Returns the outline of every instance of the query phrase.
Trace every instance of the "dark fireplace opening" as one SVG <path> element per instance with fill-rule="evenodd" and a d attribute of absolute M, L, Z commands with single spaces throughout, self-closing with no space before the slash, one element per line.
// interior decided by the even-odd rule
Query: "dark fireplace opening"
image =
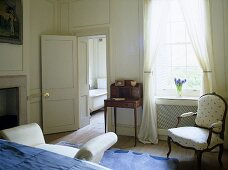
<path fill-rule="evenodd" d="M 9 128 L 14 127 L 19 125 L 19 89 L 18 87 L 14 87 L 12 88 L 6 88 L 0 89 L 0 130 Z"/>

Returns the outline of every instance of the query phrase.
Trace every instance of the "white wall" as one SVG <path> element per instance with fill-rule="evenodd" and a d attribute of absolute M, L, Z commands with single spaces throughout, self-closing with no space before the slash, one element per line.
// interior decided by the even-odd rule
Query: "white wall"
<path fill-rule="evenodd" d="M 29 70 L 29 74 L 30 82 L 29 80 L 30 90 L 30 122 L 36 122 L 40 124 L 41 125 L 42 124 L 41 109 L 41 61 L 40 50 L 41 52 L 40 45 L 40 35 L 45 34 L 53 34 L 57 32 L 57 1 L 53 0 L 30 0 L 30 34 L 29 38 L 30 44 Z"/>
<path fill-rule="evenodd" d="M 0 43 L 0 75 L 27 75 L 27 82 L 28 108 L 28 116 L 30 122 L 36 122 L 41 124 L 41 110 L 40 95 L 41 89 L 40 60 L 40 35 L 42 34 L 49 33 L 53 34 L 57 28 L 57 0 L 22 0 L 23 10 L 23 45 L 17 45 L 4 43 Z"/>
<path fill-rule="evenodd" d="M 212 25 L 212 35 L 213 41 L 214 61 L 215 74 L 216 82 L 216 92 L 223 95 L 223 96 L 227 97 L 228 95 L 226 88 L 228 83 L 226 78 L 227 76 L 226 67 L 228 66 L 227 64 L 228 60 L 225 58 L 227 58 L 227 54 L 226 48 L 227 50 L 227 44 L 225 43 L 228 39 L 227 35 L 225 35 L 225 31 L 227 26 L 227 21 L 225 20 L 225 16 L 227 12 L 225 12 L 225 2 L 227 5 L 227 0 L 211 0 L 211 13 L 212 19 L 211 17 Z"/>
<path fill-rule="evenodd" d="M 142 16 L 142 6 L 142 0 L 92 0 L 69 0 L 69 5 L 66 5 L 67 1 L 62 0 L 60 4 L 61 22 L 64 18 L 70 22 L 61 23 L 60 27 L 64 29 L 60 30 L 65 33 L 68 29 L 70 33 L 74 33 L 78 30 L 84 30 L 92 28 L 99 28 L 108 27 L 110 31 L 110 56 L 109 60 L 110 69 L 109 67 L 110 75 L 109 79 L 112 83 L 117 79 L 134 79 L 138 81 L 142 80 L 142 44 L 140 43 L 142 39 L 142 21 L 140 17 Z M 124 128 L 129 128 L 131 131 L 133 124 L 133 111 L 130 109 L 124 109 L 118 110 L 117 117 L 117 121 L 119 121 L 119 125 L 123 125 Z M 129 131 L 124 134 L 129 134 Z M 65 11 L 69 10 L 69 12 Z"/>
<path fill-rule="evenodd" d="M 23 0 L 24 26 L 23 45 L 16 45 L 0 43 L 0 75 L 21 74 L 28 75 L 28 92 L 30 105 L 30 121 L 41 123 L 41 110 L 40 95 L 41 91 L 40 56 L 40 34 L 53 34 L 60 30 L 62 34 L 70 34 L 78 30 L 108 27 L 110 31 L 110 57 L 109 61 L 110 67 L 110 79 L 112 83 L 116 79 L 135 79 L 142 82 L 143 55 L 142 31 L 143 24 L 142 7 L 143 0 L 54 0 Z M 212 4 L 212 24 L 213 40 L 215 59 L 215 72 L 217 83 L 217 92 L 227 98 L 228 98 L 228 0 L 211 0 Z M 132 127 L 132 120 L 133 115 L 131 109 L 118 111 L 118 120 L 127 127 Z M 226 144 L 228 141 L 228 122 L 226 125 Z"/>
<path fill-rule="evenodd" d="M 22 0 L 23 12 L 23 43 L 24 44 L 20 45 L 5 43 L 0 43 L 0 76 L 13 75 L 27 75 L 28 73 L 28 68 L 29 48 L 29 4 L 30 0 Z M 28 93 L 29 89 L 27 92 Z"/>
<path fill-rule="evenodd" d="M 225 52 L 225 56 L 224 54 L 225 60 L 225 75 L 226 83 L 225 87 L 227 103 L 228 103 L 228 2 L 227 0 L 223 0 L 224 17 L 223 21 L 224 19 L 224 34 L 225 40 L 224 39 Z M 226 120 L 225 141 L 225 147 L 228 148 L 228 115 L 227 113 Z"/>
<path fill-rule="evenodd" d="M 113 74 L 112 80 L 119 79 L 133 79 L 139 81 L 142 75 L 141 69 L 142 65 L 141 61 L 140 46 L 141 38 L 140 26 L 142 18 L 140 18 L 140 12 L 139 6 L 140 0 L 110 0 L 110 19 L 111 41 L 111 56 L 113 60 L 112 66 L 112 70 Z"/>
<path fill-rule="evenodd" d="M 211 0 L 211 13 L 212 19 L 211 17 L 212 25 L 213 46 L 214 54 L 214 63 L 216 83 L 216 92 L 221 95 L 227 99 L 228 99 L 228 1 L 226 0 Z M 228 115 L 226 118 L 225 143 L 226 148 L 228 148 Z"/>
<path fill-rule="evenodd" d="M 26 61 L 28 56 L 27 53 L 26 49 L 28 46 L 28 41 L 27 43 L 28 38 L 27 31 L 29 30 L 27 26 L 28 22 L 27 23 L 29 16 L 25 14 L 28 14 L 29 10 L 28 8 L 23 8 L 23 15 L 24 13 L 23 22 L 23 45 L 19 45 L 6 43 L 0 43 L 0 75 L 10 75 L 27 74 L 27 68 Z M 22 0 L 22 5 L 26 7 L 27 5 L 28 7 L 29 2 L 28 0 Z"/>
<path fill-rule="evenodd" d="M 61 18 L 69 19 L 68 24 L 60 27 L 66 27 L 70 31 L 99 27 L 107 26 L 110 30 L 110 68 L 111 76 L 110 78 L 113 83 L 115 79 L 135 79 L 142 82 L 143 54 L 142 32 L 143 22 L 142 8 L 143 0 L 96 0 L 92 1 L 86 0 L 69 0 L 69 9 L 65 0 L 61 7 L 62 13 Z M 227 91 L 228 83 L 228 4 L 227 0 L 211 0 L 212 28 L 214 50 L 215 62 L 215 75 L 217 84 L 216 91 L 217 92 L 225 97 L 228 97 L 228 89 Z M 131 126 L 132 122 L 132 114 L 131 110 L 121 109 L 118 112 L 117 119 L 122 125 Z M 67 12 L 69 10 L 69 16 Z M 100 5 L 102 3 L 102 8 Z"/>

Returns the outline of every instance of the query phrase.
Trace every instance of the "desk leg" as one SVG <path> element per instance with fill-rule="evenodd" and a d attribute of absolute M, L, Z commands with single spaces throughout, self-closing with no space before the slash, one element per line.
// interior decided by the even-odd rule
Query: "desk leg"
<path fill-rule="evenodd" d="M 116 132 L 116 107 L 114 107 L 114 118 L 115 130 L 115 134 Z"/>
<path fill-rule="evenodd" d="M 104 107 L 104 117 L 105 129 L 105 134 L 106 132 L 106 117 L 107 111 L 107 107 Z"/>
<path fill-rule="evenodd" d="M 136 138 L 137 134 L 136 135 L 137 131 L 137 108 L 134 108 L 134 117 L 135 131 L 135 142 L 134 146 L 136 146 L 136 144 L 137 136 Z"/>

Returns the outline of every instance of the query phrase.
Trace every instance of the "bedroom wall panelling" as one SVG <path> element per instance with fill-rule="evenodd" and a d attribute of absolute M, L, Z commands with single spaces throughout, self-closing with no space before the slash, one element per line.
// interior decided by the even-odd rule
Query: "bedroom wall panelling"
<path fill-rule="evenodd" d="M 214 60 L 215 75 L 216 81 L 216 92 L 226 98 L 228 98 L 228 1 L 226 0 L 211 0 L 211 13 L 212 19 L 211 17 L 212 25 L 212 36 L 213 40 Z M 226 118 L 225 139 L 225 147 L 228 148 L 228 119 L 228 115 Z"/>
<path fill-rule="evenodd" d="M 20 45 L 5 43 L 0 43 L 0 75 L 23 75 L 27 74 L 27 72 L 28 64 L 27 66 L 29 44 L 28 42 L 29 38 L 29 35 L 26 33 L 29 33 L 29 26 L 28 28 L 29 22 L 29 14 L 28 16 L 29 10 L 29 0 L 22 0 L 23 10 L 23 43 L 24 44 Z"/>
<path fill-rule="evenodd" d="M 88 0 L 70 0 L 69 3 L 69 15 L 70 29 L 75 29 L 81 27 L 91 26 L 98 25 L 104 25 L 109 23 L 109 1 L 111 0 L 92 0 L 94 1 Z"/>
<path fill-rule="evenodd" d="M 143 15 L 142 14 L 142 0 L 95 0 L 92 2 L 88 0 L 38 0 L 23 0 L 24 26 L 23 46 L 17 46 L 10 44 L 0 44 L 0 75 L 19 74 L 28 74 L 29 88 L 31 106 L 30 110 L 31 116 L 31 120 L 40 123 L 40 86 L 41 82 L 40 77 L 40 53 L 39 38 L 40 34 L 52 34 L 56 33 L 58 25 L 56 23 L 58 18 L 61 33 L 70 34 L 75 30 L 87 28 L 94 28 L 105 26 L 110 28 L 110 77 L 111 82 L 119 78 L 142 80 L 143 57 L 142 40 Z M 213 40 L 215 55 L 216 79 L 218 82 L 218 92 L 227 97 L 228 75 L 228 0 L 211 0 L 212 7 Z M 128 119 L 133 115 L 127 112 L 124 124 L 131 124 Z M 226 141 L 228 130 L 226 124 Z M 57 6 L 59 4 L 58 13 L 56 14 Z M 121 117 L 122 110 L 117 115 Z M 91 10 L 92 6 L 97 8 Z M 79 11 L 74 10 L 80 7 Z"/>
<path fill-rule="evenodd" d="M 140 26 L 142 18 L 142 9 L 140 9 L 142 1 L 140 0 L 110 0 L 110 20 L 111 42 L 111 57 L 113 62 L 111 64 L 112 73 L 113 73 L 111 78 L 113 83 L 117 79 L 131 79 L 139 81 L 141 80 L 142 69 L 142 56 L 140 47 L 141 47 L 140 41 L 142 37 Z M 133 124 L 133 111 L 130 109 L 117 109 L 117 131 L 123 135 L 129 135 L 133 134 L 131 128 Z M 141 122 L 141 117 L 142 109 L 138 113 L 138 118 L 137 122 Z"/>
<path fill-rule="evenodd" d="M 30 28 L 28 27 L 29 23 L 29 5 L 30 1 L 28 0 L 22 0 L 23 10 L 23 43 L 24 44 L 20 45 L 5 43 L 0 43 L 0 75 L 2 76 L 17 75 L 15 76 L 26 75 L 28 78 L 28 68 L 29 48 L 29 34 Z M 27 77 L 27 85 L 26 85 L 28 88 L 29 81 Z M 27 89 L 27 95 L 29 91 L 27 87 Z M 28 109 L 28 101 L 27 103 L 27 111 Z M 29 115 L 27 115 L 28 120 L 29 119 Z"/>
<path fill-rule="evenodd" d="M 225 39 L 224 43 L 225 47 L 225 59 L 226 75 L 226 93 L 227 91 L 226 96 L 228 100 L 228 2 L 227 0 L 223 0 L 223 5 L 224 15 L 223 13 L 224 17 L 224 35 Z"/>
<path fill-rule="evenodd" d="M 6 74 L 8 73 L 6 72 L 13 73 L 22 72 L 23 70 L 23 45 L 19 45 L 4 43 L 0 43 L 0 49 L 1 53 L 0 57 L 1 62 L 0 63 L 0 69 L 1 73 Z"/>
<path fill-rule="evenodd" d="M 59 23 L 60 33 L 63 34 L 67 34 L 65 35 L 69 34 L 69 1 L 67 0 L 60 0 L 59 5 L 58 3 L 59 7 L 58 5 L 59 9 L 58 8 L 59 13 L 58 11 L 59 20 L 58 25 Z"/>
<path fill-rule="evenodd" d="M 228 2 L 227 0 L 223 0 L 224 17 L 224 35 L 225 39 L 224 43 L 225 47 L 225 63 L 226 73 L 225 71 L 226 79 L 226 98 L 228 103 Z M 228 148 L 228 122 L 227 124 L 228 120 L 228 116 L 227 115 L 226 120 L 225 141 L 225 147 Z"/>
<path fill-rule="evenodd" d="M 224 43 L 226 38 L 224 34 L 225 24 L 223 9 L 223 0 L 212 0 L 211 3 L 211 9 L 212 33 L 213 44 L 214 58 L 214 66 L 215 70 L 216 86 L 216 91 L 221 94 L 224 94 L 225 90 L 226 79 L 224 78 L 225 76 L 225 51 L 225 45 Z"/>
<path fill-rule="evenodd" d="M 117 79 L 134 79 L 138 81 L 142 81 L 142 77 L 143 59 L 142 57 L 143 53 L 142 37 L 143 33 L 142 18 L 143 14 L 143 0 L 95 0 L 91 1 L 87 0 L 69 0 L 69 5 L 67 6 L 67 0 L 61 0 L 61 17 L 61 31 L 66 32 L 64 31 L 68 29 L 66 25 L 69 20 L 69 33 L 71 34 L 78 30 L 89 29 L 94 28 L 105 27 L 109 27 L 110 31 L 110 56 L 109 63 L 110 79 L 112 83 Z M 134 113 L 129 109 L 119 110 L 118 113 L 120 118 L 122 118 L 120 123 L 126 126 L 131 126 L 132 122 L 131 118 Z M 69 11 L 67 14 L 67 8 Z M 121 116 L 124 114 L 124 117 Z"/>
<path fill-rule="evenodd" d="M 41 70 L 40 43 L 40 35 L 43 34 L 53 34 L 57 32 L 57 9 L 58 1 L 54 0 L 30 0 L 30 37 L 30 52 L 29 63 L 30 69 L 29 67 L 30 87 L 30 94 L 29 98 L 30 104 L 30 122 L 36 122 L 41 125 L 42 125 L 41 108 Z"/>

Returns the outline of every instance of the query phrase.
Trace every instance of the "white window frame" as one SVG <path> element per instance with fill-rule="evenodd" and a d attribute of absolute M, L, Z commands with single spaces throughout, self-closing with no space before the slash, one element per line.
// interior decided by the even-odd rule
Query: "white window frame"
<path fill-rule="evenodd" d="M 155 86 L 156 91 L 155 92 L 156 96 L 166 97 L 169 96 L 169 98 L 175 98 L 177 95 L 176 89 L 175 88 L 165 89 L 158 88 L 158 83 L 155 82 Z M 185 87 L 186 83 L 185 85 L 184 83 L 182 93 L 183 91 L 183 97 L 198 97 L 200 94 L 200 89 L 186 89 Z M 170 45 L 168 46 L 177 45 L 185 45 L 185 54 L 187 57 L 187 45 L 192 45 L 191 41 L 187 38 L 187 29 L 185 29 L 185 35 L 186 41 L 184 42 L 167 42 L 163 44 L 166 45 Z M 156 68 L 157 70 L 156 62 L 155 64 L 155 68 L 154 72 L 155 76 L 155 80 L 156 82 L 157 77 Z M 181 21 L 169 21 L 169 25 L 170 23 L 174 23 L 183 22 Z M 170 29 L 169 31 L 171 34 L 171 27 L 168 28 Z M 189 66 L 185 66 L 186 70 L 188 67 Z M 172 66 L 170 67 L 176 67 L 174 66 L 170 65 Z M 202 79 L 201 81 L 201 86 L 202 84 Z M 181 77 L 177 77 L 175 78 L 179 78 Z M 186 62 L 187 64 L 187 59 Z M 174 84 L 174 79 L 173 82 Z M 199 66 L 198 68 L 200 68 Z M 201 72 L 200 74 L 202 74 Z M 170 36 L 171 38 L 171 35 Z"/>

